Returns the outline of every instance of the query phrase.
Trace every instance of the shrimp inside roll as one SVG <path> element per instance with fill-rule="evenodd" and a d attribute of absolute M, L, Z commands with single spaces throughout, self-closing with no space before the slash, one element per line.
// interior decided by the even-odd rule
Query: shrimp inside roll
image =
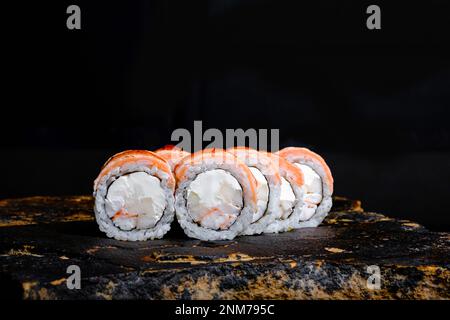
<path fill-rule="evenodd" d="M 229 228 L 235 221 L 239 215 L 243 207 L 243 191 L 238 181 L 227 171 L 220 169 L 215 169 L 200 173 L 190 184 L 187 190 L 187 206 L 189 214 L 196 223 L 205 228 L 216 230 L 224 230 Z"/>
<path fill-rule="evenodd" d="M 305 190 L 303 199 L 303 203 L 304 203 L 300 220 L 307 220 L 313 216 L 316 211 L 317 207 L 322 200 L 322 181 L 320 177 L 312 168 L 307 165 L 297 163 L 293 163 L 302 171 L 304 178 L 304 184 Z"/>
<path fill-rule="evenodd" d="M 122 230 L 127 231 L 134 229 L 146 229 L 154 227 L 162 217 L 166 204 L 166 197 L 163 189 L 160 185 L 160 180 L 157 178 L 144 172 L 136 172 L 121 176 L 112 182 L 108 189 L 105 201 L 105 207 L 106 213 L 111 219 L 114 225 Z"/>

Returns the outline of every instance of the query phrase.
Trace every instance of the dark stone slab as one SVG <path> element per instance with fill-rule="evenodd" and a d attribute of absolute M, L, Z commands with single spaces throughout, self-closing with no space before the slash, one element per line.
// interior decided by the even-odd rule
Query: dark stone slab
<path fill-rule="evenodd" d="M 392 219 L 380 214 L 364 212 L 359 202 L 336 197 L 332 212 L 320 227 L 297 230 L 281 234 L 240 237 L 232 241 L 205 242 L 187 238 L 176 224 L 164 239 L 144 242 L 123 242 L 107 238 L 97 228 L 92 210 L 93 200 L 87 196 L 67 197 L 36 197 L 0 201 L 0 292 L 3 297 L 33 299 L 256 299 L 450 299 L 449 243 L 450 234 L 431 232 L 414 222 Z M 78 265 L 81 270 L 81 289 L 68 290 L 65 280 L 71 275 L 66 273 L 68 265 Z M 369 289 L 367 266 L 378 265 L 381 275 L 381 287 L 377 290 Z"/>

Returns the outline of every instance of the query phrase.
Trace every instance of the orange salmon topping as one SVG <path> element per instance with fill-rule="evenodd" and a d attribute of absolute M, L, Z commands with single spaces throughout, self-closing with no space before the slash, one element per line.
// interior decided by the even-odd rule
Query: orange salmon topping
<path fill-rule="evenodd" d="M 145 150 L 128 150 L 119 153 L 109 158 L 103 166 L 101 171 L 98 177 L 94 182 L 94 190 L 96 190 L 99 182 L 101 178 L 109 174 L 114 169 L 125 165 L 131 163 L 139 163 L 148 167 L 149 168 L 155 167 L 159 170 L 168 174 L 169 175 L 168 184 L 169 188 L 175 189 L 175 182 L 170 166 L 164 159 L 153 152 Z"/>

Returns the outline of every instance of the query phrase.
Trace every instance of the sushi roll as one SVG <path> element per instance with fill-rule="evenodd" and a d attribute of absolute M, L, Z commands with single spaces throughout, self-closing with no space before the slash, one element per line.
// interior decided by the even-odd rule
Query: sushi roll
<path fill-rule="evenodd" d="M 173 170 L 179 161 L 190 154 L 190 153 L 183 150 L 173 145 L 168 145 L 156 150 L 155 153 L 162 158 L 168 162 L 172 170 Z"/>
<path fill-rule="evenodd" d="M 257 203 L 256 182 L 251 170 L 241 161 L 231 153 L 221 149 L 207 149 L 192 154 L 182 159 L 175 168 L 177 187 L 175 195 L 175 206 L 177 219 L 186 234 L 190 237 L 202 240 L 231 240 L 241 233 L 252 221 L 254 215 L 258 209 Z"/>
<path fill-rule="evenodd" d="M 275 220 L 270 224 L 268 226 L 265 231 L 267 233 L 278 233 L 288 231 L 299 228 L 299 223 L 302 212 L 303 205 L 304 189 L 303 185 L 304 183 L 303 175 L 300 169 L 277 155 L 271 153 L 272 162 L 276 164 L 278 170 L 281 178 L 281 185 L 279 197 L 279 202 L 278 213 Z"/>
<path fill-rule="evenodd" d="M 280 211 L 281 177 L 277 165 L 273 160 L 273 156 L 266 152 L 244 147 L 237 147 L 226 150 L 233 153 L 236 157 L 247 165 L 255 179 L 257 184 L 256 188 L 258 209 L 254 214 L 251 222 L 247 228 L 243 230 L 242 234 L 245 235 L 259 234 L 265 231 L 268 226 L 274 221 Z"/>
<path fill-rule="evenodd" d="M 175 180 L 169 164 L 162 158 L 153 152 L 142 150 L 130 150 L 116 154 L 107 161 L 102 168 L 100 173 L 94 183 L 94 192 L 95 204 L 94 209 L 97 222 L 101 231 L 105 232 L 107 236 L 115 239 L 132 241 L 162 238 L 165 233 L 170 229 L 170 225 L 174 218 L 174 196 Z"/>
<path fill-rule="evenodd" d="M 290 147 L 280 150 L 277 154 L 293 164 L 301 170 L 303 174 L 305 191 L 303 200 L 304 206 L 300 219 L 299 227 L 314 227 L 320 224 L 329 212 L 332 206 L 333 182 L 333 178 L 330 169 L 322 157 L 308 149 L 295 147 Z"/>

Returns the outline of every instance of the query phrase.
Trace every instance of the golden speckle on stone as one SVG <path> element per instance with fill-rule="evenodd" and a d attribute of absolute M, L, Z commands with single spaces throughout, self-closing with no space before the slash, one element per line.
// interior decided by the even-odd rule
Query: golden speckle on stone
<path fill-rule="evenodd" d="M 31 289 L 37 285 L 39 283 L 36 281 L 27 282 L 29 281 L 22 283 L 23 292 L 23 296 L 26 300 L 27 299 L 31 297 L 30 293 Z"/>
<path fill-rule="evenodd" d="M 62 278 L 60 279 L 54 280 L 49 283 L 52 285 L 57 286 L 61 284 L 66 281 L 66 278 Z"/>
<path fill-rule="evenodd" d="M 96 296 L 102 298 L 106 300 L 111 300 L 113 299 L 113 295 L 116 285 L 114 282 L 110 281 L 109 281 L 105 288 L 104 292 L 98 292 L 97 291 Z"/>
<path fill-rule="evenodd" d="M 86 250 L 86 253 L 90 254 L 94 254 L 95 253 L 101 249 L 117 249 L 117 247 L 111 246 L 103 246 L 105 247 L 99 246 L 93 246 L 95 247 Z"/>
<path fill-rule="evenodd" d="M 30 252 L 31 251 L 29 250 L 34 248 L 34 246 L 26 245 L 24 245 L 22 249 L 11 249 L 5 254 L 0 255 L 1 256 L 28 256 L 39 257 L 43 257 L 45 256 L 41 255 Z"/>
<path fill-rule="evenodd" d="M 403 226 L 414 228 L 419 228 L 420 226 L 419 224 L 411 222 L 405 222 L 407 223 L 402 223 Z"/>
<path fill-rule="evenodd" d="M 94 217 L 90 214 L 82 212 L 78 212 L 80 213 L 75 213 L 71 215 L 67 216 L 65 216 L 62 220 L 61 218 L 61 222 L 65 222 L 82 221 L 90 221 L 94 220 Z"/>
<path fill-rule="evenodd" d="M 331 247 L 325 247 L 325 250 L 332 253 L 341 253 L 346 251 L 343 249 Z"/>

